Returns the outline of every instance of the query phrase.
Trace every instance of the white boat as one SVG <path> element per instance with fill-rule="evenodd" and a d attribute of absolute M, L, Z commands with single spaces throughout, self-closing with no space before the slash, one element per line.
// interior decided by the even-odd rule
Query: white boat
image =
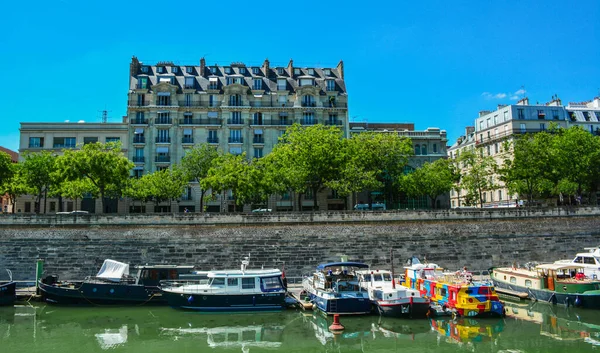
<path fill-rule="evenodd" d="M 573 265 L 583 268 L 584 273 L 588 278 L 596 279 L 600 278 L 600 246 L 595 247 L 583 248 L 588 252 L 577 253 L 574 259 L 570 260 L 559 260 L 554 263 Z"/>
<path fill-rule="evenodd" d="M 182 309 L 201 311 L 266 311 L 281 310 L 285 304 L 286 289 L 283 282 L 282 273 L 279 269 L 248 270 L 249 256 L 242 263 L 240 270 L 208 271 L 208 283 L 198 282 L 191 282 L 167 283 L 161 289 L 170 307 Z"/>
<path fill-rule="evenodd" d="M 358 276 L 360 286 L 367 291 L 370 300 L 377 308 L 380 315 L 391 317 L 425 318 L 430 308 L 430 300 L 422 296 L 418 290 L 402 286 L 395 283 L 391 271 L 383 270 L 361 270 L 355 272 Z"/>

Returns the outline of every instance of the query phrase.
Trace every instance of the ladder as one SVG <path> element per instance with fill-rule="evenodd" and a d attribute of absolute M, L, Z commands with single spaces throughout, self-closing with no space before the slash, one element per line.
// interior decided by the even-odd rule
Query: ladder
<path fill-rule="evenodd" d="M 333 313 L 337 313 L 337 300 L 330 300 L 329 308 L 329 312 Z"/>

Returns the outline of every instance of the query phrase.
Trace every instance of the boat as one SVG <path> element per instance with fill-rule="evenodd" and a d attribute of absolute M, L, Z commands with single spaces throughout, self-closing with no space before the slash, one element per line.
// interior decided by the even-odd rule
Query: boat
<path fill-rule="evenodd" d="M 330 315 L 338 314 L 343 315 L 358 315 L 371 313 L 372 305 L 367 292 L 360 286 L 356 271 L 362 269 L 368 269 L 369 266 L 363 263 L 343 261 L 339 262 L 326 263 L 318 265 L 313 275 L 303 278 L 303 289 L 308 295 L 310 299 L 321 312 Z"/>
<path fill-rule="evenodd" d="M 496 287 L 512 291 L 528 293 L 528 297 L 533 300 L 542 301 L 550 303 L 587 308 L 600 309 L 600 281 L 589 277 L 585 276 L 583 266 L 565 263 L 538 264 L 535 268 L 519 268 L 515 267 L 493 268 L 491 278 Z"/>
<path fill-rule="evenodd" d="M 251 270 L 247 269 L 249 262 L 249 256 L 242 261 L 241 270 L 208 271 L 208 283 L 185 282 L 169 283 L 160 287 L 170 307 L 179 309 L 211 312 L 222 311 L 273 311 L 283 309 L 285 305 L 286 289 L 282 276 L 282 272 L 278 269 L 271 269 Z"/>
<path fill-rule="evenodd" d="M 504 323 L 503 319 L 495 319 L 499 321 L 479 321 L 469 318 L 461 318 L 457 320 L 451 320 L 447 318 L 432 318 L 430 321 L 432 331 L 437 332 L 440 337 L 445 337 L 448 342 L 462 344 L 477 342 L 493 342 L 500 334 L 504 329 Z"/>
<path fill-rule="evenodd" d="M 412 258 L 410 266 L 405 267 L 405 281 L 403 285 L 417 290 L 424 296 L 429 298 L 433 304 L 431 314 L 440 315 L 448 315 L 464 317 L 478 317 L 493 316 L 502 317 L 504 313 L 504 307 L 498 296 L 492 283 L 483 281 L 474 281 L 471 273 L 465 269 L 455 272 L 444 272 L 442 268 L 434 264 L 422 264 L 418 259 Z"/>
<path fill-rule="evenodd" d="M 54 304 L 71 305 L 75 304 L 90 305 L 132 305 L 155 304 L 165 305 L 166 301 L 162 295 L 159 286 L 160 282 L 166 280 L 177 280 L 181 274 L 188 274 L 192 272 L 194 266 L 156 265 L 145 265 L 134 267 L 136 275 L 130 275 L 130 265 L 107 258 L 96 276 L 89 277 L 81 281 L 60 281 L 58 275 L 48 275 L 37 281 L 43 301 Z"/>
<path fill-rule="evenodd" d="M 390 317 L 421 318 L 425 318 L 430 308 L 430 299 L 422 296 L 418 290 L 409 288 L 396 283 L 391 272 L 386 270 L 360 270 L 355 272 L 357 273 L 360 286 L 366 290 L 373 305 L 375 305 L 380 315 Z"/>
<path fill-rule="evenodd" d="M 582 268 L 585 275 L 586 276 L 593 279 L 597 279 L 600 278 L 600 246 L 593 247 L 583 248 L 588 252 L 577 253 L 574 259 L 566 260 L 559 260 L 554 263 L 562 264 L 569 264 L 578 266 Z"/>
<path fill-rule="evenodd" d="M 16 298 L 16 282 L 13 281 L 12 277 L 12 273 L 10 270 L 6 269 L 8 273 L 9 277 L 9 281 L 0 281 L 0 306 L 13 305 Z"/>

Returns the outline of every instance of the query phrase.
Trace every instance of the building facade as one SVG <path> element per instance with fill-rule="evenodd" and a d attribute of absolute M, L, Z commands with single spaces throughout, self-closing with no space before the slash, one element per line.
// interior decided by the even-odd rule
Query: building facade
<path fill-rule="evenodd" d="M 261 158 L 270 152 L 288 127 L 295 123 L 306 125 L 321 124 L 339 126 L 348 137 L 348 97 L 345 86 L 343 62 L 332 68 L 296 67 L 291 59 L 287 66 L 271 67 L 268 59 L 260 66 L 247 66 L 243 63 L 232 63 L 228 65 L 207 65 L 203 57 L 197 65 L 176 65 L 171 62 L 161 62 L 150 65 L 141 62 L 133 56 L 130 66 L 128 102 L 127 112 L 128 136 L 131 142 L 128 156 L 135 163 L 134 176 L 138 177 L 179 163 L 187 150 L 197 144 L 205 143 L 213 145 L 225 153 L 240 154 L 245 152 L 248 158 Z M 200 211 L 200 189 L 197 183 L 192 183 L 178 206 L 181 210 Z M 234 210 L 229 196 L 225 193 L 206 203 L 208 211 L 223 211 Z M 281 209 L 294 209 L 292 200 L 273 201 Z"/>

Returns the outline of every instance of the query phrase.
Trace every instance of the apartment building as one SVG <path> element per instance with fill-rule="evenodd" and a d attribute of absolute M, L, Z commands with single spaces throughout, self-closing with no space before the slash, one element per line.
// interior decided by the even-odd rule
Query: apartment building
<path fill-rule="evenodd" d="M 76 149 L 86 144 L 99 142 L 103 143 L 112 142 L 121 142 L 123 154 L 128 155 L 129 137 L 127 123 L 91 123 L 83 121 L 76 122 L 54 122 L 50 123 L 28 122 L 20 122 L 20 134 L 19 157 L 21 162 L 28 153 L 47 151 L 60 155 L 64 149 Z M 98 212 L 101 208 L 101 199 L 86 198 L 79 200 L 61 200 L 47 196 L 40 204 L 40 213 L 55 213 L 61 209 L 65 211 L 84 210 L 91 212 Z M 17 213 L 26 213 L 35 212 L 35 195 L 25 195 L 18 198 L 15 206 Z M 108 209 L 103 213 L 126 212 L 128 204 L 122 200 L 112 200 L 107 203 Z"/>
<path fill-rule="evenodd" d="M 322 124 L 339 126 L 348 137 L 348 99 L 344 79 L 344 69 L 342 60 L 335 68 L 296 67 L 291 59 L 287 66 L 271 66 L 269 60 L 265 60 L 261 66 L 248 66 L 240 62 L 223 65 L 207 65 L 204 58 L 200 59 L 199 65 L 178 65 L 172 62 L 144 63 L 133 57 L 130 64 L 128 103 L 127 112 L 128 134 L 130 141 L 129 158 L 135 163 L 134 176 L 138 177 L 179 163 L 187 150 L 197 144 L 206 143 L 213 145 L 225 153 L 240 154 L 245 152 L 248 158 L 260 158 L 271 152 L 280 137 L 288 127 L 295 123 L 306 125 Z M 191 184 L 178 206 L 189 211 L 199 211 L 200 191 L 198 184 Z M 209 211 L 234 210 L 229 195 L 224 194 L 207 203 Z M 278 200 L 280 209 L 293 209 L 293 203 L 289 200 Z"/>

